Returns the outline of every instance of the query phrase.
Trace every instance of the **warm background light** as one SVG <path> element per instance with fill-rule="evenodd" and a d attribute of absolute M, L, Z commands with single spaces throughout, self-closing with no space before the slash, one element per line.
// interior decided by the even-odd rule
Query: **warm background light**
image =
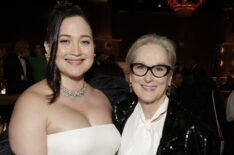
<path fill-rule="evenodd" d="M 199 8 L 204 1 L 205 0 L 195 0 L 197 1 L 193 0 L 167 0 L 168 5 L 176 12 L 176 14 L 180 15 L 187 16 L 191 15 L 195 10 Z"/>

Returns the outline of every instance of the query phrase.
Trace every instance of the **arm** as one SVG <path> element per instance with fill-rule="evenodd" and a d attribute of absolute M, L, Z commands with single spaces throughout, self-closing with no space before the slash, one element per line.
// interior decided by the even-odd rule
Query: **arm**
<path fill-rule="evenodd" d="M 10 122 L 9 129 L 9 137 L 10 145 L 13 151 L 16 155 L 46 155 L 47 153 L 47 148 L 46 137 L 47 139 L 46 130 L 46 112 L 45 114 L 46 108 L 46 103 L 41 101 L 43 100 L 37 95 L 29 92 L 25 92 L 18 100 L 14 108 Z"/>

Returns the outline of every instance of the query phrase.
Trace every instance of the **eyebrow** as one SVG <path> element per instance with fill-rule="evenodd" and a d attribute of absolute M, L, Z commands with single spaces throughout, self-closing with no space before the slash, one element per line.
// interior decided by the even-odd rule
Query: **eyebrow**
<path fill-rule="evenodd" d="M 72 36 L 67 34 L 60 34 L 59 37 L 67 37 L 72 38 Z M 82 35 L 79 37 L 84 38 L 86 38 L 87 37 L 91 39 L 93 38 L 89 35 Z"/>
<path fill-rule="evenodd" d="M 169 64 L 159 63 L 156 64 L 151 66 L 163 65 L 165 65 L 169 66 Z M 139 62 L 135 62 L 135 63 L 142 64 L 147 66 L 149 66 L 144 63 Z"/>

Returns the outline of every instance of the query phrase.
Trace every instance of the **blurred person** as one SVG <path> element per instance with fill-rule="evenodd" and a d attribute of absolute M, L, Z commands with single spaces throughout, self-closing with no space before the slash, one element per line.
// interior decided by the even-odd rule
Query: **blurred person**
<path fill-rule="evenodd" d="M 92 66 L 94 58 L 94 45 L 92 31 L 89 23 L 81 8 L 68 1 L 58 3 L 54 7 L 49 16 L 46 38 L 44 43 L 47 54 L 50 56 L 47 69 L 46 79 L 39 82 L 28 89 L 21 95 L 17 101 L 10 121 L 9 132 L 10 144 L 14 153 L 18 155 L 40 155 L 44 154 L 53 155 L 76 155 L 80 154 L 85 155 L 113 155 L 117 152 L 120 142 L 120 134 L 112 122 L 111 117 L 111 105 L 106 96 L 100 91 L 95 89 L 85 82 L 84 75 Z"/>
<path fill-rule="evenodd" d="M 108 52 L 102 52 L 98 55 L 97 60 L 97 61 L 100 65 L 100 63 L 104 63 L 112 61 L 112 60 L 109 59 L 111 58 L 110 55 L 112 55 Z"/>
<path fill-rule="evenodd" d="M 200 59 L 196 56 L 192 56 L 192 60 L 191 63 L 192 61 L 192 66 L 191 71 L 194 75 L 195 74 L 201 70 L 200 61 Z"/>
<path fill-rule="evenodd" d="M 124 72 L 123 71 L 117 63 L 115 63 L 115 59 L 114 56 L 107 52 L 103 53 L 101 53 L 97 54 L 96 58 L 96 62 L 94 62 L 94 63 L 90 70 L 87 72 L 85 76 L 88 82 L 92 81 L 94 79 L 98 78 L 107 77 L 108 79 L 112 77 L 123 78 L 125 78 Z M 102 81 L 101 79 L 100 84 L 103 84 L 105 83 L 102 83 Z M 107 56 L 106 55 L 108 56 L 104 59 L 103 57 Z"/>
<path fill-rule="evenodd" d="M 226 118 L 228 122 L 234 122 L 234 88 L 229 95 L 227 100 L 226 113 Z"/>
<path fill-rule="evenodd" d="M 107 96 L 113 106 L 116 102 L 117 103 L 121 102 L 127 98 L 128 98 L 129 90 L 129 86 L 126 80 L 125 81 L 125 76 L 123 70 L 114 62 L 105 62 L 98 64 L 94 64 L 89 71 L 85 74 L 85 78 L 86 80 L 91 86 L 100 90 Z"/>
<path fill-rule="evenodd" d="M 183 82 L 183 76 L 181 72 L 179 71 L 174 71 L 173 74 L 172 80 L 172 84 L 176 87 L 181 87 Z"/>
<path fill-rule="evenodd" d="M 35 83 L 40 81 L 44 79 L 46 75 L 46 69 L 47 63 L 45 55 L 45 52 L 43 46 L 41 44 L 37 43 L 38 44 L 35 44 L 33 51 L 32 56 L 27 57 L 27 58 L 29 61 L 32 67 L 32 71 L 34 82 Z"/>
<path fill-rule="evenodd" d="M 115 114 L 116 122 L 122 125 L 122 136 L 121 145 L 117 155 L 176 155 L 196 155 L 201 154 L 206 155 L 210 154 L 214 155 L 217 154 L 217 149 L 213 145 L 213 134 L 212 129 L 208 128 L 199 120 L 199 121 L 188 111 L 179 107 L 173 99 L 169 99 L 166 95 L 167 88 L 171 85 L 172 74 L 176 59 L 175 49 L 173 43 L 165 37 L 154 34 L 149 34 L 140 37 L 131 47 L 128 52 L 126 59 L 127 64 L 130 66 L 131 70 L 129 81 L 133 91 L 137 95 L 134 101 L 118 107 Z"/>
<path fill-rule="evenodd" d="M 234 132 L 233 134 L 234 128 L 234 88 L 227 97 L 226 106 L 226 116 L 227 124 L 226 129 L 225 146 L 225 150 L 224 150 L 227 155 L 232 154 L 234 154 L 233 141 L 234 143 Z"/>
<path fill-rule="evenodd" d="M 200 65 L 200 60 L 197 56 L 193 56 L 191 61 L 192 61 L 194 65 L 193 65 L 192 69 L 188 72 L 187 79 L 188 80 L 184 80 L 185 84 L 183 88 L 184 92 L 183 97 L 181 103 L 181 105 L 193 113 L 194 116 L 199 117 L 197 118 L 204 121 L 209 127 L 214 129 L 217 134 L 219 130 L 217 126 L 220 126 L 223 132 L 225 125 L 225 109 L 223 100 L 219 90 L 215 84 L 214 84 L 210 74 L 207 70 L 205 70 L 203 66 Z M 212 93 L 214 93 L 214 102 L 212 98 L 212 97 Z M 216 118 L 217 115 L 217 120 Z"/>
<path fill-rule="evenodd" d="M 182 93 L 183 76 L 181 72 L 179 71 L 174 71 L 173 73 L 171 86 L 170 89 L 170 97 L 173 97 L 179 106 L 181 103 L 182 99 L 182 95 L 183 91 Z"/>
<path fill-rule="evenodd" d="M 116 61 L 117 65 L 123 70 L 125 79 L 128 83 L 129 82 L 129 78 L 130 70 L 129 66 L 127 65 L 125 61 Z"/>
<path fill-rule="evenodd" d="M 10 55 L 6 58 L 4 66 L 4 72 L 3 76 L 6 81 L 7 79 L 6 89 L 6 93 L 8 94 L 21 93 L 25 90 L 30 86 L 32 85 L 33 81 L 32 69 L 30 64 L 28 60 L 25 58 L 29 56 L 31 51 L 29 42 L 25 40 L 20 40 L 16 42 L 14 49 L 15 54 Z"/>
<path fill-rule="evenodd" d="M 228 73 L 227 78 L 225 82 L 222 86 L 221 89 L 223 89 L 231 92 L 234 88 L 234 75 L 233 77 L 234 70 L 231 69 L 229 72 L 229 75 Z"/>

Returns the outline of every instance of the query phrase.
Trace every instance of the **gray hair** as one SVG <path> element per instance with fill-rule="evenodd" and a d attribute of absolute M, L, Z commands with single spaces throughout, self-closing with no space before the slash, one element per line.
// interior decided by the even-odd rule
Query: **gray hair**
<path fill-rule="evenodd" d="M 138 49 L 143 46 L 151 43 L 154 44 L 160 45 L 162 47 L 167 51 L 168 56 L 170 65 L 173 70 L 176 62 L 176 55 L 174 43 L 166 37 L 165 36 L 161 36 L 156 34 L 146 34 L 137 39 L 132 45 L 129 50 L 126 57 L 126 62 L 129 66 L 132 62 L 133 63 L 136 53 L 137 49 Z"/>

